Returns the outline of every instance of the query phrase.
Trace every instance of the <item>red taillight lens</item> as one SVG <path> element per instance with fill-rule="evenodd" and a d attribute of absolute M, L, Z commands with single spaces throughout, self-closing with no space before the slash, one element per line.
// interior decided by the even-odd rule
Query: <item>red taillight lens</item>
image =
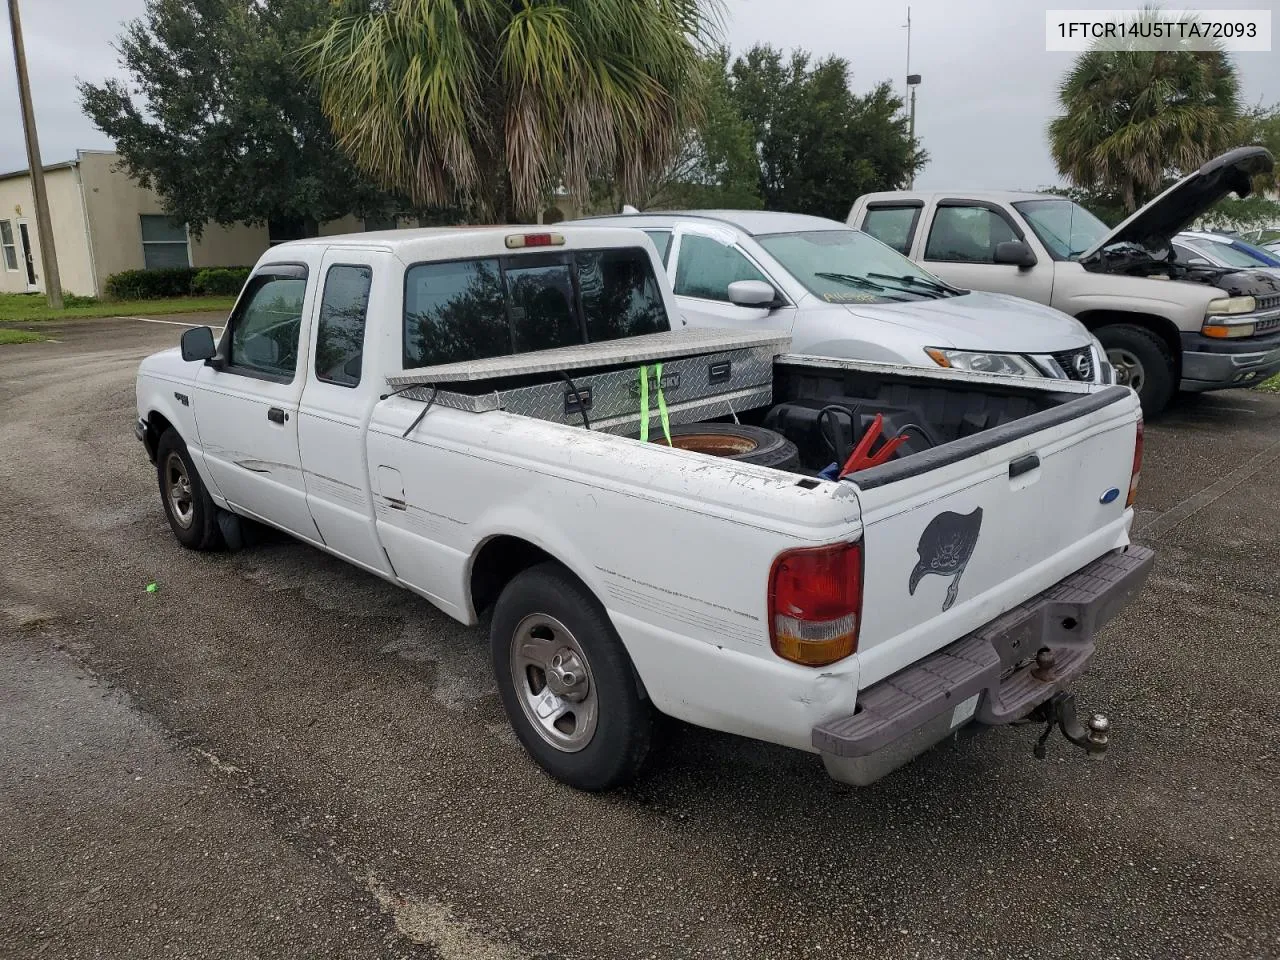
<path fill-rule="evenodd" d="M 782 659 L 808 666 L 824 666 L 853 654 L 857 648 L 862 596 L 862 551 L 860 543 L 845 543 L 821 547 L 790 550 L 779 555 L 773 563 L 770 578 L 768 614 L 772 648 Z"/>
<path fill-rule="evenodd" d="M 564 245 L 564 235 L 556 233 L 534 233 L 530 234 L 519 234 L 507 236 L 505 242 L 507 247 L 511 249 L 518 249 L 534 247 L 559 246 Z"/>
<path fill-rule="evenodd" d="M 1144 420 L 1140 414 L 1137 423 L 1135 448 L 1133 457 L 1130 486 L 1126 502 L 1126 507 L 1134 505 L 1140 480 L 1143 457 L 1144 441 Z"/>

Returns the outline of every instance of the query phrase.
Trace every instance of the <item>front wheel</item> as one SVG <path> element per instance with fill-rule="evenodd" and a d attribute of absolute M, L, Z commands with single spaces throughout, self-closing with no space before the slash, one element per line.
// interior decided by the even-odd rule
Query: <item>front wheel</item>
<path fill-rule="evenodd" d="M 1095 333 L 1105 350 L 1109 362 L 1114 369 L 1117 383 L 1131 387 L 1138 395 L 1145 416 L 1153 417 L 1163 411 L 1171 400 L 1176 383 L 1176 363 L 1166 343 L 1156 334 L 1144 328 L 1127 324 L 1115 324 L 1096 329 Z"/>
<path fill-rule="evenodd" d="M 221 539 L 217 523 L 217 510 L 198 473 L 182 438 L 174 429 L 168 428 L 162 435 L 157 445 L 156 465 L 162 501 L 170 527 L 178 541 L 185 547 L 196 550 L 210 550 L 220 545 Z"/>
<path fill-rule="evenodd" d="M 580 790 L 601 791 L 621 785 L 636 777 L 648 752 L 652 734 L 652 707 L 641 697 L 630 659 L 601 604 L 579 580 L 557 563 L 544 563 L 521 572 L 505 587 L 495 606 L 490 633 L 492 660 L 501 699 L 509 721 L 527 751 L 553 777 Z"/>

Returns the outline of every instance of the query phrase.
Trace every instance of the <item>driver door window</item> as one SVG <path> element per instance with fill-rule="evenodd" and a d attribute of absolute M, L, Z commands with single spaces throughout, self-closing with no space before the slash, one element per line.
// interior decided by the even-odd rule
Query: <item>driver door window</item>
<path fill-rule="evenodd" d="M 684 234 L 680 241 L 674 288 L 675 295 L 727 302 L 729 283 L 742 280 L 755 280 L 768 282 L 765 276 L 750 263 L 743 254 L 712 239 L 692 234 Z"/>
<path fill-rule="evenodd" d="M 972 206 L 941 206 L 936 210 L 923 258 L 934 261 L 995 264 L 995 247 L 1000 243 L 1020 239 L 1006 220 L 997 213 L 984 207 Z"/>
<path fill-rule="evenodd" d="M 265 275 L 254 279 L 246 301 L 231 322 L 231 336 L 228 360 L 230 367 L 288 381 L 295 375 L 306 279 Z"/>

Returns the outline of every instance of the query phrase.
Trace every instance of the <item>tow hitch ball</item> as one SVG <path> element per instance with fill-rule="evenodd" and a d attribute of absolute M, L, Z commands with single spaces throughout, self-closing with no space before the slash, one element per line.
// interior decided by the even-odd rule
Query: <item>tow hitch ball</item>
<path fill-rule="evenodd" d="M 1081 724 L 1076 714 L 1074 695 L 1068 692 L 1058 692 L 1035 709 L 1031 715 L 1030 720 L 1046 723 L 1045 729 L 1034 746 L 1034 754 L 1037 759 L 1046 759 L 1046 743 L 1056 725 L 1067 740 L 1086 751 L 1090 759 L 1100 758 L 1107 750 L 1108 744 L 1109 721 L 1105 715 L 1096 713 L 1091 716 L 1087 728 Z"/>

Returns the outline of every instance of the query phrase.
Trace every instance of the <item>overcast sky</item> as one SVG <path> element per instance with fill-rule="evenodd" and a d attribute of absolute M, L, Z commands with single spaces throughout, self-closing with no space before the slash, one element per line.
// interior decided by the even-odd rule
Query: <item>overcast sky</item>
<path fill-rule="evenodd" d="M 917 181 L 918 187 L 1031 188 L 1059 181 L 1046 148 L 1045 126 L 1055 110 L 1055 87 L 1075 55 L 1044 52 L 1044 10 L 1105 6 L 1064 0 L 1040 3 L 1023 0 L 912 0 L 912 68 L 924 77 L 918 93 L 917 131 L 932 159 Z M 111 144 L 80 114 L 75 79 L 98 81 L 118 71 L 111 43 L 125 21 L 141 14 L 144 0 L 20 0 L 28 62 L 45 164 L 72 159 L 77 148 L 107 148 Z M 901 88 L 906 70 L 906 2 L 890 0 L 727 0 L 726 40 L 736 52 L 762 41 L 784 48 L 803 47 L 819 55 L 838 54 L 851 62 L 855 89 L 865 91 L 884 78 Z M 26 167 L 8 29 L 0 44 L 0 172 Z M 1280 56 L 1276 53 L 1236 53 L 1246 104 L 1280 102 Z M 1197 8 L 1274 8 L 1274 0 L 1193 0 Z M 1168 3 L 1166 7 L 1191 7 L 1192 3 Z"/>

